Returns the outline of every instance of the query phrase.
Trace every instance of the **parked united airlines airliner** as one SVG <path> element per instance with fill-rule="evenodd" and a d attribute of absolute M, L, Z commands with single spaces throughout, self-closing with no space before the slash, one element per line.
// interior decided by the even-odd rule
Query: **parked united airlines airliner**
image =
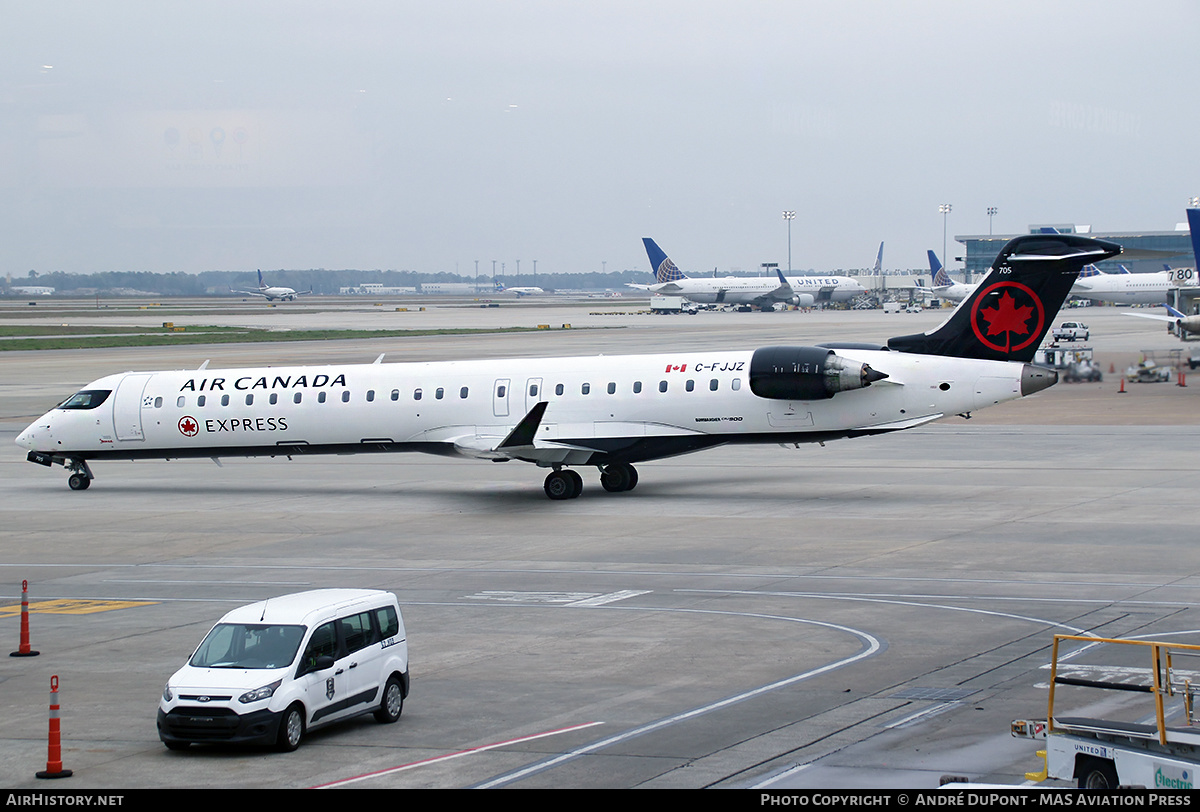
<path fill-rule="evenodd" d="M 654 284 L 644 285 L 629 283 L 628 286 L 657 294 L 681 296 L 693 302 L 706 304 L 744 305 L 770 310 L 778 303 L 808 307 L 818 302 L 845 302 L 866 291 L 859 282 L 845 276 L 801 276 L 786 278 L 778 270 L 775 277 L 750 277 L 696 278 L 685 275 L 652 239 L 644 237 L 643 242 L 656 280 Z"/>
<path fill-rule="evenodd" d="M 1120 253 L 1118 245 L 1071 235 L 1027 235 L 1013 239 L 999 254 L 987 279 L 941 325 L 929 332 L 892 338 L 884 345 L 852 343 L 660 352 L 646 355 L 383 364 L 381 355 L 373 364 L 120 373 L 95 380 L 29 426 L 16 438 L 32 462 L 69 468 L 71 489 L 85 490 L 94 478 L 89 463 L 112 460 L 416 451 L 497 461 L 521 460 L 551 469 L 543 488 L 552 500 L 578 497 L 583 481 L 573 467 L 594 465 L 607 492 L 631 491 L 639 479 L 633 464 L 729 444 L 814 442 L 890 432 L 973 411 L 1039 391 L 1057 382 L 1055 371 L 1028 364 L 1082 266 Z"/>

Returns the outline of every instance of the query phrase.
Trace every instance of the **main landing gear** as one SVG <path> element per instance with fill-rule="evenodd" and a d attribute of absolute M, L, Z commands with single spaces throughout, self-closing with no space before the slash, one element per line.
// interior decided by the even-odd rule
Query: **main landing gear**
<path fill-rule="evenodd" d="M 581 494 L 583 486 L 582 478 L 576 471 L 560 468 L 550 473 L 546 478 L 544 488 L 546 495 L 553 500 L 563 500 L 576 498 Z M 607 492 L 620 492 L 632 490 L 638 482 L 637 470 L 630 463 L 612 463 L 601 468 L 601 485 Z"/>

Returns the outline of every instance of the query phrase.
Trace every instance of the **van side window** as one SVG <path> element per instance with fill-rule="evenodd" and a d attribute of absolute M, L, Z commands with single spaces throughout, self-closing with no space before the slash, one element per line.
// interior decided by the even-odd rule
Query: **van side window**
<path fill-rule="evenodd" d="M 345 644 L 347 653 L 352 653 L 378 641 L 371 620 L 370 612 L 364 612 L 339 620 Z"/>
<path fill-rule="evenodd" d="M 398 617 L 395 608 L 391 606 L 387 606 L 380 609 L 375 610 L 377 626 L 380 630 L 381 638 L 385 639 L 396 636 L 399 631 L 399 626 Z"/>
<path fill-rule="evenodd" d="M 322 625 L 315 629 L 306 647 L 301 660 L 301 672 L 306 673 L 314 669 L 318 658 L 327 655 L 336 659 L 337 655 L 337 640 L 335 623 L 331 621 Z"/>

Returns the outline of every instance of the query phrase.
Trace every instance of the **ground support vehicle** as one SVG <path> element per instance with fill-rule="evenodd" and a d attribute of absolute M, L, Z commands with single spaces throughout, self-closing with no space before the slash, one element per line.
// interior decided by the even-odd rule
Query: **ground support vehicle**
<path fill-rule="evenodd" d="M 1054 342 L 1065 341 L 1088 340 L 1090 336 L 1090 332 L 1087 325 L 1079 322 L 1063 322 L 1060 326 L 1053 329 L 1052 334 L 1052 339 Z"/>
<path fill-rule="evenodd" d="M 1080 788 L 1144 787 L 1148 789 L 1194 789 L 1200 764 L 1200 727 L 1194 727 L 1194 687 L 1200 672 L 1177 667 L 1175 661 L 1200 656 L 1200 646 L 1169 642 L 1104 638 L 1055 634 L 1050 667 L 1048 710 L 1046 720 L 1017 720 L 1012 723 L 1012 736 L 1045 740 L 1043 772 L 1026 774 L 1029 780 L 1075 780 Z M 1077 701 L 1105 710 L 1105 718 L 1061 715 L 1058 704 Z M 1112 658 L 1117 664 L 1105 665 L 1090 662 L 1098 657 Z M 1148 667 L 1135 665 L 1139 657 L 1148 656 Z M 1113 692 L 1097 700 L 1096 689 Z"/>

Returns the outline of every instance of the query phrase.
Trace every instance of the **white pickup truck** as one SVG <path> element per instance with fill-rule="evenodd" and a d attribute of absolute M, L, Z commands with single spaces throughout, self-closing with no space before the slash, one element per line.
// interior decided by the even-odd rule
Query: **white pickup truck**
<path fill-rule="evenodd" d="M 1065 341 L 1088 340 L 1090 333 L 1087 325 L 1079 322 L 1064 322 L 1060 325 L 1052 330 L 1052 338 L 1054 342 Z"/>

